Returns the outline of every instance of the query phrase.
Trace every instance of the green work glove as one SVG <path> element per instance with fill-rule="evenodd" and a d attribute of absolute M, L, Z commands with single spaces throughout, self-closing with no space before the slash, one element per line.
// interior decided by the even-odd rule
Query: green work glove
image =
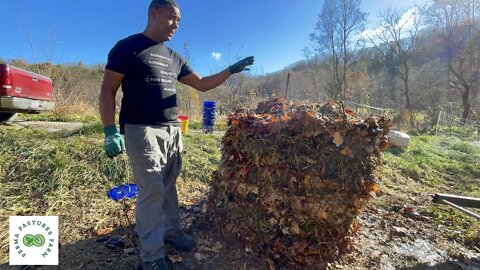
<path fill-rule="evenodd" d="M 125 145 L 123 137 L 120 134 L 117 130 L 117 129 L 115 125 L 112 125 L 104 127 L 104 131 L 105 137 L 104 148 L 105 152 L 108 157 L 112 158 L 125 151 Z"/>
<path fill-rule="evenodd" d="M 246 67 L 253 64 L 254 62 L 254 56 L 251 56 L 247 57 L 228 67 L 231 74 L 238 73 L 244 70 L 250 70 L 247 68 Z"/>

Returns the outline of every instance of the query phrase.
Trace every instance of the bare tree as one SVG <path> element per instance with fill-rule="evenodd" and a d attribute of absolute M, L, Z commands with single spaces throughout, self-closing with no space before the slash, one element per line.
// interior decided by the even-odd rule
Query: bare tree
<path fill-rule="evenodd" d="M 314 53 L 309 47 L 305 47 L 303 51 L 303 54 L 307 62 L 308 66 L 308 70 L 307 72 L 309 76 L 313 86 L 313 89 L 316 100 L 319 101 L 320 99 L 320 91 L 319 84 L 317 80 L 319 71 L 320 71 L 320 58 L 314 54 Z"/>
<path fill-rule="evenodd" d="M 256 69 L 255 76 L 257 79 L 257 86 L 256 88 L 258 92 L 258 95 L 263 97 L 267 97 L 271 96 L 272 92 L 270 88 L 269 87 L 270 81 L 272 77 L 271 74 L 265 74 L 265 73 L 262 67 Z"/>
<path fill-rule="evenodd" d="M 419 29 L 421 25 L 421 13 L 418 7 L 412 7 L 403 10 L 390 8 L 380 13 L 380 19 L 378 31 L 375 34 L 368 36 L 370 43 L 384 56 L 386 60 L 391 60 L 390 65 L 395 71 L 403 83 L 403 95 L 405 99 L 404 106 L 408 114 L 410 127 L 414 126 L 411 96 L 409 84 L 412 58 L 416 49 L 416 43 Z"/>
<path fill-rule="evenodd" d="M 61 67 L 55 68 L 54 61 L 54 57 L 56 53 L 56 49 L 58 42 L 58 38 L 54 35 L 52 31 L 48 31 L 47 35 L 47 42 L 45 43 L 38 42 L 37 38 L 31 32 L 29 19 L 25 15 L 21 6 L 18 6 L 19 12 L 22 17 L 28 44 L 30 48 L 33 62 L 33 65 L 28 65 L 28 69 L 32 71 L 51 78 L 54 86 L 54 92 L 53 99 L 56 105 L 55 110 L 60 106 L 70 105 L 79 100 L 82 94 L 79 94 L 79 88 L 81 88 L 77 80 L 74 80 L 72 74 L 68 74 L 67 69 Z"/>
<path fill-rule="evenodd" d="M 196 90 L 189 86 L 184 84 L 178 83 L 177 86 L 178 91 L 177 96 L 177 103 L 180 110 L 183 114 L 190 115 L 200 111 L 200 106 L 199 95 Z M 183 44 L 184 48 L 184 57 L 187 62 L 191 65 L 192 59 L 190 52 L 189 44 L 186 42 Z"/>
<path fill-rule="evenodd" d="M 52 72 L 52 64 L 55 53 L 56 46 L 58 43 L 57 38 L 54 36 L 52 31 L 48 31 L 46 35 L 48 39 L 46 44 L 39 44 L 36 39 L 32 33 L 30 28 L 30 24 L 28 19 L 25 15 L 22 7 L 18 6 L 19 12 L 22 17 L 25 30 L 26 38 L 32 54 L 33 64 L 29 67 L 35 72 L 46 76 L 51 78 Z"/>
<path fill-rule="evenodd" d="M 462 119 L 467 120 L 472 109 L 472 101 L 478 93 L 478 83 L 479 77 L 478 64 L 480 60 L 480 42 L 478 33 L 475 29 L 475 15 L 478 11 L 479 4 L 475 7 L 475 0 L 434 0 L 428 10 L 428 20 L 440 37 L 444 48 L 447 65 L 449 82 L 452 89 L 460 95 L 463 108 Z"/>
<path fill-rule="evenodd" d="M 331 86 L 333 88 L 334 98 L 346 99 L 348 84 L 347 75 L 359 53 L 360 41 L 357 37 L 364 30 L 365 26 L 367 13 L 360 11 L 361 0 L 325 0 L 323 7 L 315 27 L 315 32 L 311 34 L 311 40 L 315 45 L 315 49 L 318 55 L 322 55 L 327 54 L 331 63 L 330 65 L 332 77 Z"/>
<path fill-rule="evenodd" d="M 380 71 L 372 75 L 373 74 L 370 75 L 371 79 L 369 80 L 372 82 L 368 85 L 370 86 L 371 98 L 368 103 L 374 106 L 379 107 L 387 107 L 391 104 L 387 104 L 387 101 L 391 99 L 388 98 L 388 93 L 389 93 L 386 88 L 388 78 L 387 72 L 384 70 L 380 70 Z"/>
<path fill-rule="evenodd" d="M 447 84 L 448 79 L 444 76 L 446 67 L 442 60 L 437 58 L 425 63 L 421 66 L 415 66 L 412 70 L 412 88 L 421 89 L 421 91 L 417 91 L 413 93 L 415 95 L 413 107 L 417 110 L 423 111 L 426 115 L 425 127 L 431 128 L 436 125 L 437 119 L 439 112 L 442 108 L 442 105 L 449 101 L 447 88 L 448 82 Z"/>
<path fill-rule="evenodd" d="M 222 113 L 235 111 L 237 109 L 242 108 L 246 108 L 250 106 L 249 101 L 249 95 L 252 85 L 249 81 L 245 74 L 236 74 L 225 81 L 221 86 L 217 87 L 218 91 L 213 92 L 215 99 L 221 101 L 219 109 Z"/>

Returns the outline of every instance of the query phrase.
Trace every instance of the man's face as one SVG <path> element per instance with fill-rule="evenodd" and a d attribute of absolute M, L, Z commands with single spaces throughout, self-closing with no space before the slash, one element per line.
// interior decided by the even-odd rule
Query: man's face
<path fill-rule="evenodd" d="M 169 41 L 173 36 L 178 28 L 181 17 L 180 12 L 178 8 L 171 5 L 167 5 L 157 9 L 153 9 L 152 14 L 152 21 L 153 25 L 158 32 L 159 36 L 161 37 L 162 41 Z"/>

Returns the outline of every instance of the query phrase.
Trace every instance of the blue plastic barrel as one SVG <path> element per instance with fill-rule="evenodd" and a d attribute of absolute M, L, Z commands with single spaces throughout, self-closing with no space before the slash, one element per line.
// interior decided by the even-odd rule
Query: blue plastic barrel
<path fill-rule="evenodd" d="M 203 104 L 203 131 L 206 133 L 213 133 L 213 130 L 215 119 L 216 103 L 213 101 L 204 101 Z"/>

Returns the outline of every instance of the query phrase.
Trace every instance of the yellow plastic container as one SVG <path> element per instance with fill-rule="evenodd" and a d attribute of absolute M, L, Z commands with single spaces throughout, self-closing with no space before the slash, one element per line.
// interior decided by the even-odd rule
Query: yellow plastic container
<path fill-rule="evenodd" d="M 180 127 L 182 134 L 187 134 L 188 130 L 188 125 L 189 121 L 188 116 L 186 116 L 180 115 L 182 116 L 178 116 L 178 118 L 180 122 Z"/>

